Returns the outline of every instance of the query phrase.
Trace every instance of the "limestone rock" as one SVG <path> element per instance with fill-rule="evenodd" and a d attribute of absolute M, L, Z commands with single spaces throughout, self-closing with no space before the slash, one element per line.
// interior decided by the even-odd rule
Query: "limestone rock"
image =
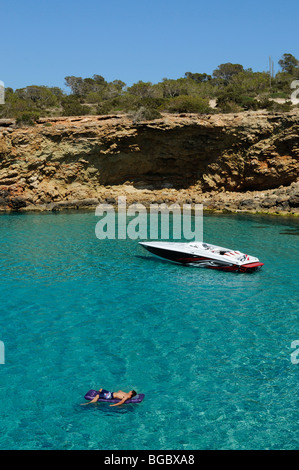
<path fill-rule="evenodd" d="M 115 204 L 119 195 L 125 196 L 132 202 L 183 201 L 204 202 L 205 206 L 213 209 L 230 208 L 248 211 L 298 211 L 298 193 L 299 123 L 299 109 L 289 113 L 271 114 L 263 111 L 228 114 L 202 115 L 193 114 L 163 115 L 161 119 L 135 124 L 128 115 L 106 116 L 93 116 L 40 119 L 35 126 L 26 128 L 15 128 L 13 120 L 0 120 L 0 207 L 4 210 L 9 209 L 16 210 L 44 208 L 48 203 L 60 209 L 71 205 L 68 201 L 75 201 L 72 207 L 80 207 L 90 201 L 105 200 Z"/>

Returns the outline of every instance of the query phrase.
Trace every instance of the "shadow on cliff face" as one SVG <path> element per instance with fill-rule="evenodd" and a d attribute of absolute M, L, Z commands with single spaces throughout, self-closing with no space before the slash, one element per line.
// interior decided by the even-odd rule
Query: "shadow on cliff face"
<path fill-rule="evenodd" d="M 99 156 L 98 152 L 92 159 L 92 163 L 97 170 L 99 176 L 98 183 L 105 185 L 120 185 L 128 182 L 137 189 L 155 189 L 172 188 L 177 190 L 189 188 L 196 185 L 204 191 L 218 190 L 239 191 L 269 189 L 282 184 L 288 185 L 296 179 L 296 153 L 294 147 L 297 141 L 282 128 L 280 138 L 271 139 L 273 128 L 245 129 L 219 125 L 182 125 L 173 129 L 155 128 L 146 123 L 137 126 L 133 135 L 123 135 L 104 148 L 105 154 Z M 275 137 L 280 133 L 277 128 Z"/>
<path fill-rule="evenodd" d="M 165 188 L 184 189 L 201 182 L 203 189 L 213 189 L 203 176 L 209 174 L 213 175 L 228 168 L 220 159 L 227 149 L 233 149 L 238 147 L 238 140 L 237 136 L 229 133 L 220 127 L 201 128 L 197 126 L 189 126 L 171 130 L 155 129 L 145 126 L 138 126 L 137 135 L 125 137 L 116 143 L 116 151 L 101 158 L 93 158 L 92 164 L 98 169 L 100 176 L 100 183 L 106 185 L 119 185 L 127 182 L 131 184 L 137 189 L 161 189 Z"/>

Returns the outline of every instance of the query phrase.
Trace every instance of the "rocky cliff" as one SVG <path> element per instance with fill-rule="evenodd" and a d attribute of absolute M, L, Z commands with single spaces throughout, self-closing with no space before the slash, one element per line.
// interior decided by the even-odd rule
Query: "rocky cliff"
<path fill-rule="evenodd" d="M 263 112 L 251 112 L 234 114 L 194 115 L 165 115 L 159 120 L 134 123 L 130 117 L 125 115 L 58 118 L 42 119 L 33 127 L 17 127 L 13 120 L 0 120 L 0 210 L 58 210 L 62 208 L 95 206 L 102 201 L 114 202 L 118 196 L 126 196 L 128 202 L 203 202 L 207 209 L 241 210 L 297 213 L 299 205 L 298 163 L 299 151 L 299 109 L 290 113 L 270 114 Z"/>

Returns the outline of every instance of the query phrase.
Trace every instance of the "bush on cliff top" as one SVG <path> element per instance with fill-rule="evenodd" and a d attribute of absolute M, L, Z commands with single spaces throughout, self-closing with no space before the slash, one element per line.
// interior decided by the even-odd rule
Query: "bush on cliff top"
<path fill-rule="evenodd" d="M 132 115 L 133 122 L 138 122 L 152 120 L 161 118 L 161 114 L 156 110 L 152 108 L 142 107 L 140 107 L 138 111 Z"/>
<path fill-rule="evenodd" d="M 19 126 L 33 126 L 35 123 L 39 118 L 40 117 L 39 112 L 35 111 L 28 111 L 18 115 L 16 119 L 16 124 Z"/>
<path fill-rule="evenodd" d="M 5 88 L 5 104 L 0 105 L 0 118 L 18 118 L 19 122 L 34 122 L 27 113 L 37 112 L 42 116 L 63 116 L 105 114 L 120 112 L 131 113 L 137 113 L 142 107 L 147 109 L 174 113 L 202 113 L 239 111 L 261 109 L 275 109 L 287 112 L 291 105 L 287 103 L 269 104 L 269 98 L 282 98 L 286 100 L 290 99 L 292 91 L 291 84 L 294 80 L 299 79 L 299 61 L 291 54 L 284 54 L 279 62 L 280 70 L 274 77 L 273 72 L 255 72 L 251 69 L 244 69 L 242 65 L 229 63 L 219 65 L 211 74 L 186 72 L 184 77 L 176 79 L 163 78 L 160 83 L 154 84 L 147 82 L 139 81 L 128 87 L 120 80 L 108 82 L 100 75 L 95 75 L 91 78 L 86 78 L 71 76 L 65 77 L 66 85 L 72 92 L 68 94 L 58 87 L 38 86 L 34 85 L 15 90 L 9 88 Z M 217 108 L 212 110 L 209 106 L 209 101 L 217 99 Z M 141 114 L 145 113 L 144 109 Z"/>
<path fill-rule="evenodd" d="M 171 113 L 194 113 L 205 114 L 213 112 L 209 105 L 209 100 L 204 98 L 182 95 L 183 96 L 178 96 L 170 99 L 162 109 Z"/>

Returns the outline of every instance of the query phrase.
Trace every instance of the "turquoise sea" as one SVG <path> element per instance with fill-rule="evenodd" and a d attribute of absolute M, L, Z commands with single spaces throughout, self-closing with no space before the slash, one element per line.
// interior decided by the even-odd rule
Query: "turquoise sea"
<path fill-rule="evenodd" d="M 298 302 L 298 248 L 299 221 L 291 218 L 241 215 L 204 215 L 204 241 L 236 249 L 258 257 L 266 264 L 261 271 L 251 274 L 240 274 L 176 265 L 153 257 L 139 246 L 136 240 L 98 240 L 95 235 L 96 217 L 92 211 L 43 214 L 6 214 L 0 216 L 0 311 L 0 339 L 5 347 L 5 364 L 0 364 L 0 449 L 94 449 L 117 450 L 272 449 L 298 449 L 298 383 L 299 365 L 291 362 L 291 343 L 299 339 Z M 101 387 L 112 391 L 133 389 L 146 395 L 143 403 L 112 408 L 105 404 L 80 406 L 88 389 Z"/>

